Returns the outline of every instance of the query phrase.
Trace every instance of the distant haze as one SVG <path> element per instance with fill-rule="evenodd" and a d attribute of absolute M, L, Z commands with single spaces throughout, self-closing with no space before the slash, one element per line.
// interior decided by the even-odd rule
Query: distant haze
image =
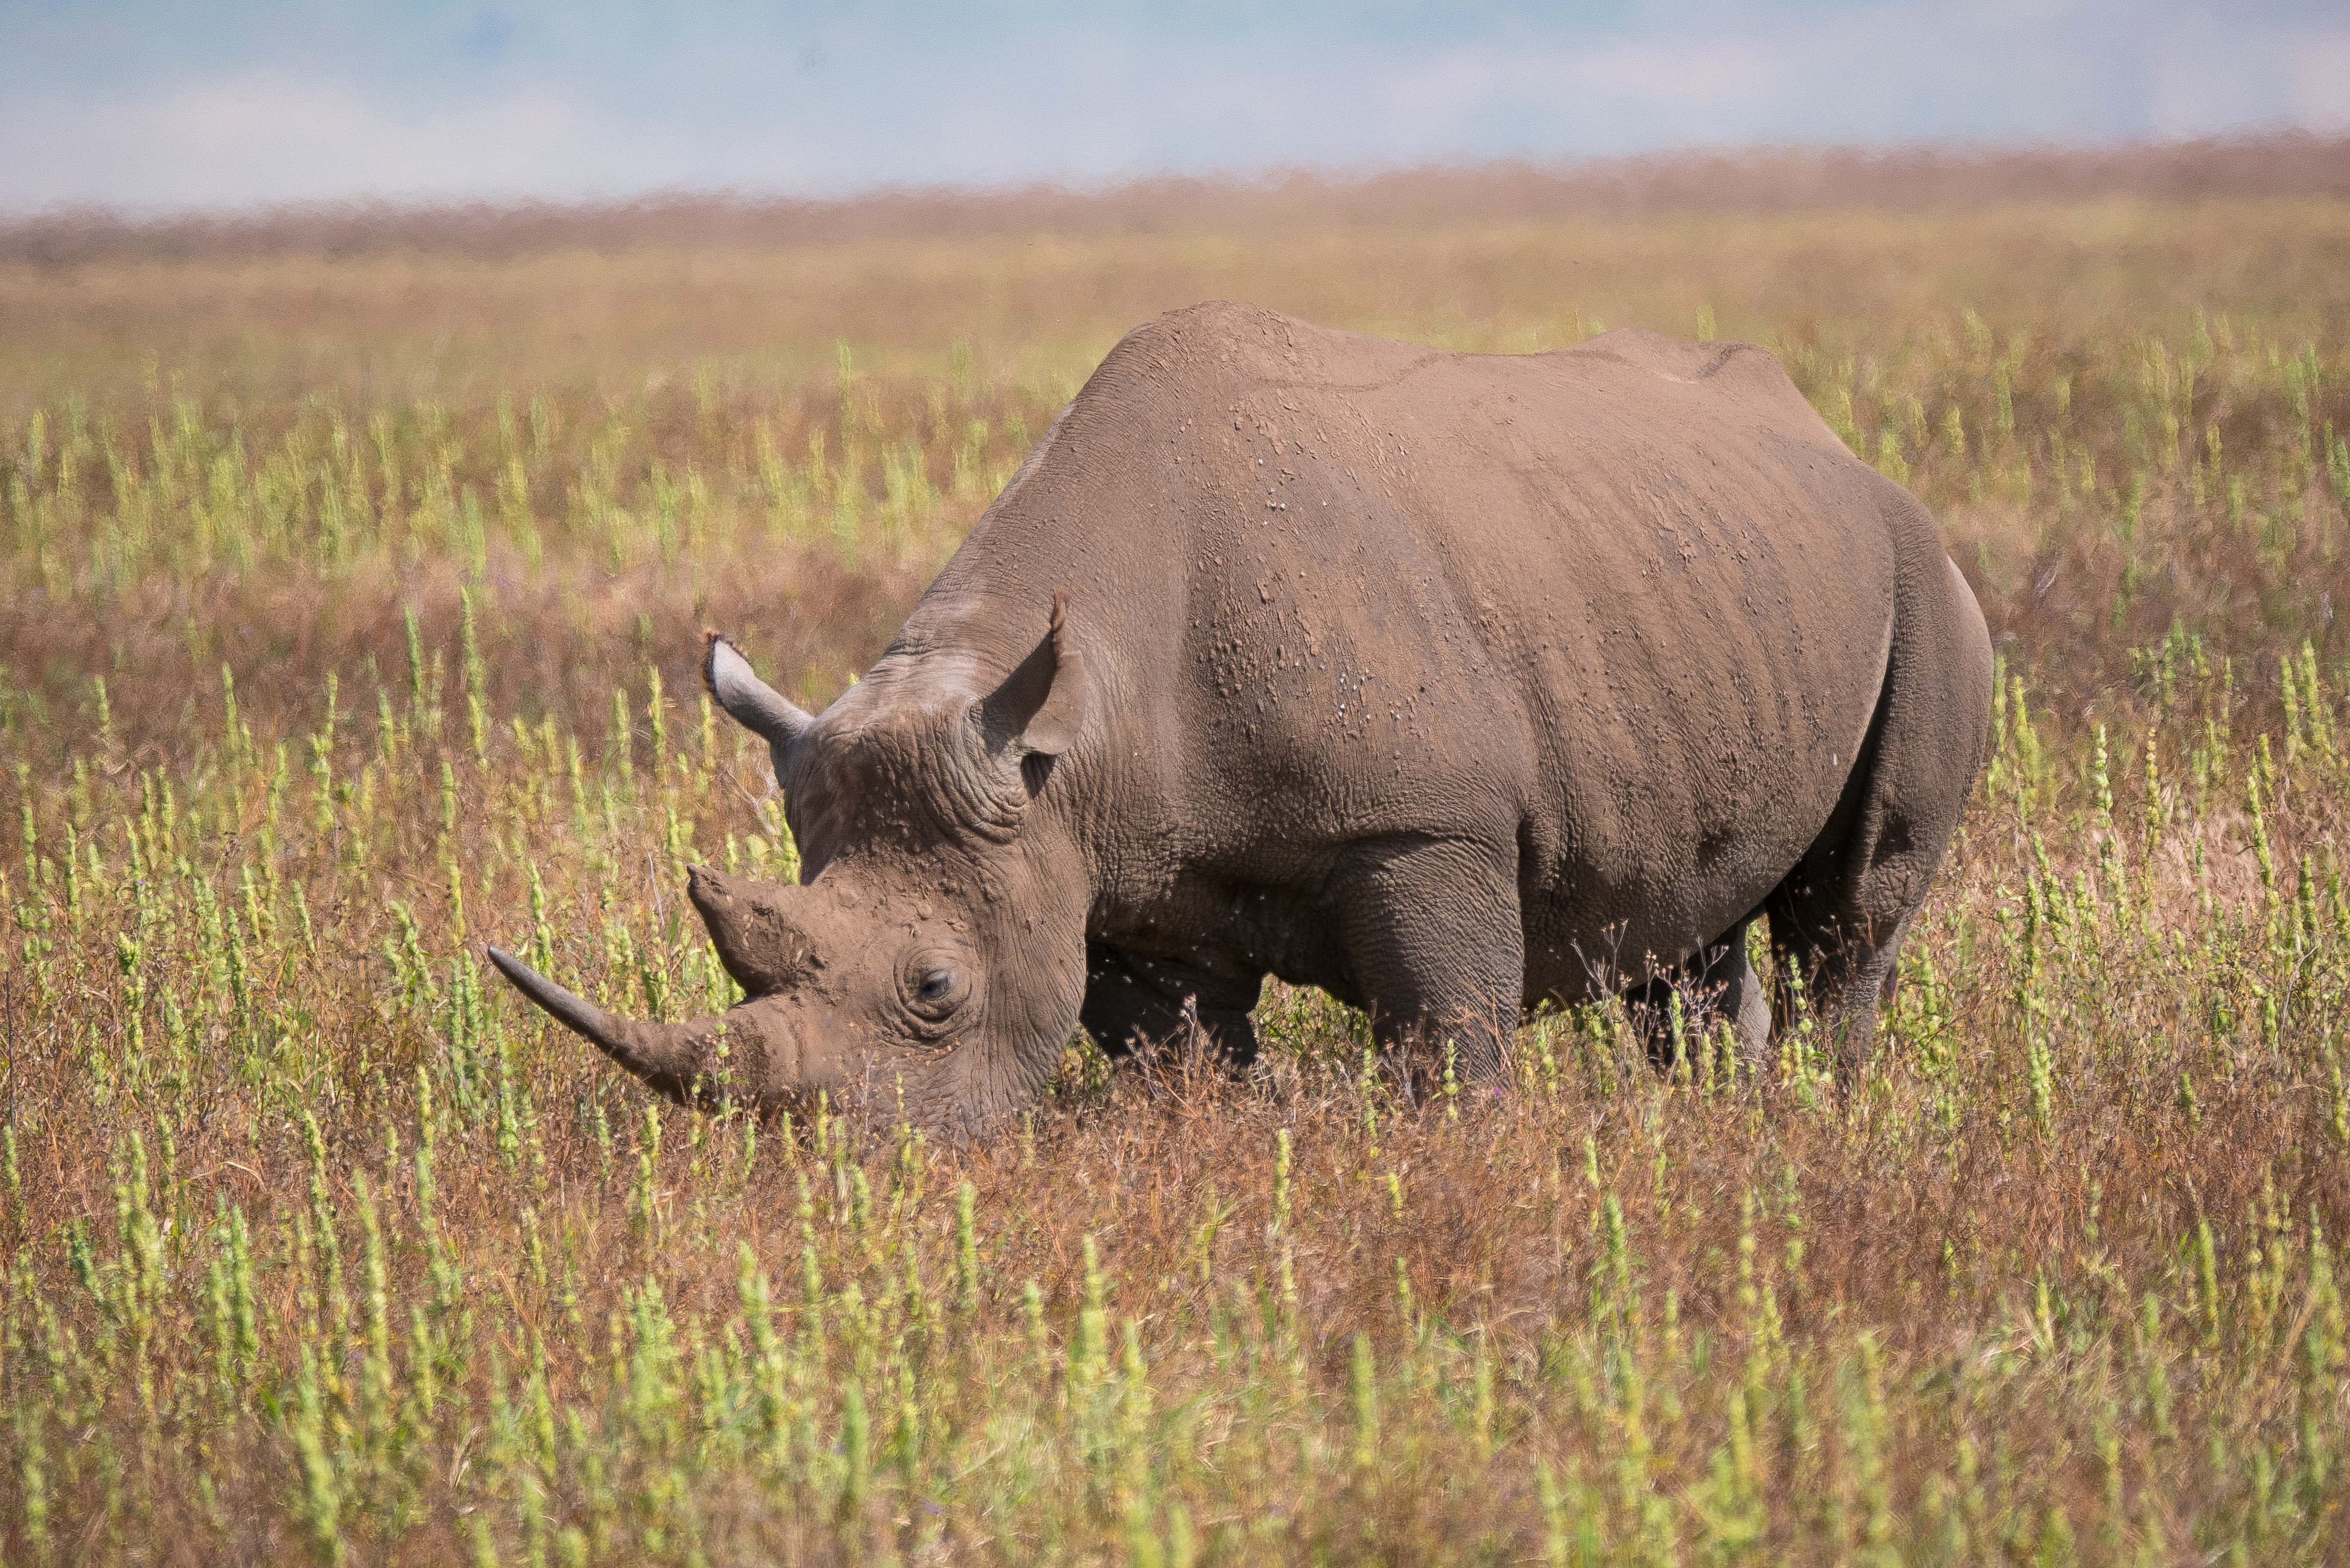
<path fill-rule="evenodd" d="M 2230 5 L 2168 1 L 1597 0 L 1590 5 L 1239 3 L 1113 7 L 843 3 L 760 7 L 706 0 L 634 7 L 597 0 L 369 6 L 184 0 L 0 0 L 0 213 L 90 204 L 151 213 L 310 201 L 606 201 L 664 189 L 816 198 L 900 185 L 1096 183 L 1143 175 L 1297 167 L 1362 169 L 1500 158 L 1557 160 L 1703 146 L 1768 144 L 2097 143 L 2281 130 L 2350 131 L 2350 7 L 2305 0 Z"/>

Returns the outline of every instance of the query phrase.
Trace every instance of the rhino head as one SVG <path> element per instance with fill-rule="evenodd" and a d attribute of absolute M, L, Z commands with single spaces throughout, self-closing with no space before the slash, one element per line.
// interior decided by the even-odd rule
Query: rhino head
<path fill-rule="evenodd" d="M 702 672 L 716 701 L 769 744 L 803 862 L 803 885 L 785 886 L 693 868 L 688 892 L 744 1000 L 717 1017 L 657 1024 L 616 1017 L 494 948 L 491 960 L 531 1000 L 657 1091 L 681 1102 L 771 1110 L 870 1098 L 943 1130 L 975 1131 L 1003 1120 L 1035 1096 L 1076 1026 L 1085 990 L 1086 869 L 1058 814 L 1040 807 L 1039 797 L 1086 722 L 1085 670 L 1057 594 L 1047 634 L 1008 676 L 990 682 L 962 653 L 891 654 L 819 717 L 807 714 L 758 679 L 746 659 L 722 637 L 709 637 Z"/>

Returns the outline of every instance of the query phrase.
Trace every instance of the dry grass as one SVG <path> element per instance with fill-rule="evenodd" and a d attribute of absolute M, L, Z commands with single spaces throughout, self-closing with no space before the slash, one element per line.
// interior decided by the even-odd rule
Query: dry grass
<path fill-rule="evenodd" d="M 2350 209 L 2328 196 L 2158 202 L 2138 196 L 2030 207 L 1260 227 L 553 252 L 103 259 L 0 272 L 0 1561 L 446 1561 L 2328 1562 L 2344 1556 L 2345 1316 L 2333 1258 L 2350 1210 L 2350 1103 L 2339 1017 L 2350 971 L 2343 547 L 2350 486 Z M 1908 960 L 1877 1072 L 1840 1104 L 1799 1035 L 1760 1081 L 1645 1066 L 1607 1010 L 1548 1019 L 1521 1037 L 1517 1096 L 1405 1106 L 1362 1062 L 1358 1021 L 1310 993 L 1274 999 L 1262 1078 L 1105 1077 L 1083 1050 L 1023 1136 L 960 1154 L 883 1127 L 758 1127 L 660 1110 L 482 975 L 479 940 L 517 940 L 580 987 L 659 1012 L 726 994 L 679 894 L 688 859 L 771 869 L 788 853 L 761 760 L 691 686 L 697 628 L 733 627 L 813 701 L 859 669 L 1093 357 L 1150 310 L 1222 294 L 1429 341 L 1520 350 L 1626 322 L 1768 342 L 1848 440 L 1933 503 L 2001 637 L 2008 672 L 1994 772 Z"/>

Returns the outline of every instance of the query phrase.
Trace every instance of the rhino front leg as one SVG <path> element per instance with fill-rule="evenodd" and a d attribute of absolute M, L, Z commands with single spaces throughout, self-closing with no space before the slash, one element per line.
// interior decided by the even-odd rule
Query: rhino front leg
<path fill-rule="evenodd" d="M 1518 1025 L 1524 982 L 1524 938 L 1518 895 L 1514 843 L 1504 851 L 1469 840 L 1417 838 L 1368 845 L 1356 854 L 1337 890 L 1344 946 L 1353 987 L 1371 1015 L 1374 1035 L 1384 1051 L 1411 1053 L 1427 1070 L 1441 1073 L 1449 1044 L 1458 1077 L 1473 1085 L 1504 1086 L 1509 1079 L 1509 1046 Z"/>
<path fill-rule="evenodd" d="M 1215 972 L 1200 967 L 1123 951 L 1097 942 L 1087 944 L 1087 987 L 1080 1018 L 1082 1025 L 1115 1061 L 1183 1044 L 1195 1028 L 1218 1055 L 1233 1067 L 1245 1067 L 1256 1059 L 1258 1043 L 1251 1014 L 1261 992 L 1262 978 Z"/>

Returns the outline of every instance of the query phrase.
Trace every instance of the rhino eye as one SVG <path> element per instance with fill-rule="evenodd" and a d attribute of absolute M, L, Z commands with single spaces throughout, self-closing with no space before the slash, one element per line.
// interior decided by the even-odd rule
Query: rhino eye
<path fill-rule="evenodd" d="M 900 972 L 901 995 L 908 1009 L 921 1020 L 942 1022 L 955 1013 L 967 999 L 970 986 L 959 965 L 945 952 L 931 951 L 914 954 Z"/>

